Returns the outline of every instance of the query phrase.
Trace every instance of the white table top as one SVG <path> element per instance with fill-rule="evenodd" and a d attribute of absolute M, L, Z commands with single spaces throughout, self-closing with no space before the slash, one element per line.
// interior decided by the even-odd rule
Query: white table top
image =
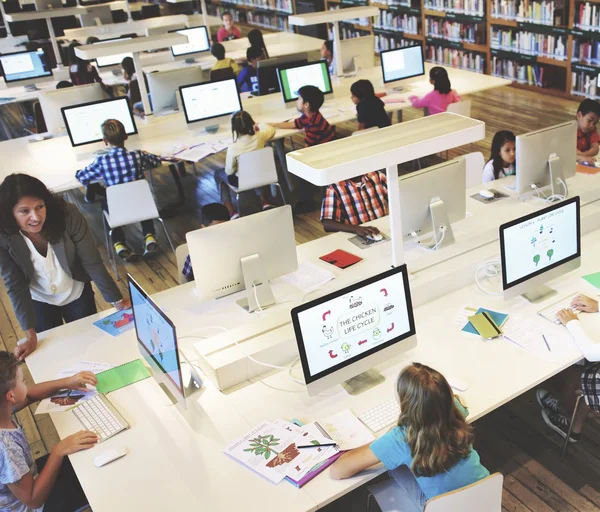
<path fill-rule="evenodd" d="M 414 309 L 419 346 L 409 353 L 378 368 L 387 378 L 383 384 L 358 396 L 350 397 L 338 387 L 310 398 L 304 388 L 291 380 L 286 372 L 277 372 L 220 395 L 209 381 L 196 401 L 195 427 L 190 426 L 169 403 L 154 381 L 150 379 L 110 394 L 110 399 L 131 424 L 132 428 L 94 449 L 70 457 L 94 511 L 138 509 L 143 510 L 187 509 L 196 504 L 203 510 L 281 510 L 282 501 L 290 511 L 313 511 L 364 483 L 383 471 L 380 467 L 345 481 L 333 481 L 323 474 L 299 490 L 284 482 L 276 487 L 221 453 L 224 446 L 263 419 L 296 418 L 305 421 L 317 420 L 349 407 L 358 414 L 392 396 L 394 378 L 402 367 L 411 361 L 420 361 L 467 380 L 471 387 L 461 395 L 469 408 L 471 422 L 572 364 L 582 357 L 565 330 L 535 315 L 541 305 L 530 305 L 520 298 L 508 302 L 482 293 L 471 283 L 461 288 L 457 281 L 453 292 Z M 107 314 L 105 312 L 41 334 L 39 349 L 26 361 L 36 382 L 51 379 L 61 370 L 81 360 L 90 360 L 118 364 L 139 356 L 135 347 L 135 335 L 132 331 L 114 338 L 92 327 L 90 323 Z M 485 341 L 462 333 L 450 325 L 458 307 L 465 303 L 505 311 L 513 317 L 536 320 L 547 334 L 564 346 L 554 362 L 547 362 L 524 351 L 503 340 Z M 186 349 L 199 340 L 189 336 L 209 336 L 220 332 L 210 326 L 237 325 L 250 317 L 233 303 L 237 295 L 201 304 L 192 293 L 193 282 L 155 294 L 154 299 L 177 326 L 181 346 Z M 582 268 L 550 283 L 563 296 L 575 291 L 594 292 L 579 276 L 596 270 L 600 247 L 597 231 L 583 236 Z M 334 289 L 390 268 L 385 244 L 362 251 L 363 263 L 343 271 L 333 268 L 336 278 L 323 288 Z M 299 259 L 319 264 L 318 256 L 333 249 L 345 248 L 342 242 L 350 235 L 338 233 L 297 247 Z M 92 460 L 99 451 L 123 444 L 130 451 L 126 457 L 102 469 L 93 467 Z M 62 438 L 81 428 L 72 414 L 53 414 L 52 419 Z M 452 268 L 451 260 L 415 273 L 411 279 L 411 289 L 419 287 L 421 282 Z M 273 289 L 280 303 L 275 309 L 288 307 L 281 301 L 304 293 L 277 279 Z M 497 250 L 497 244 L 488 244 L 468 254 L 481 261 Z M 587 218 L 599 223 L 600 207 L 595 204 L 588 207 Z M 585 321 L 597 321 L 590 315 Z M 236 493 L 230 492 L 234 481 Z"/>
<path fill-rule="evenodd" d="M 11 151 L 12 159 L 0 159 L 0 180 L 17 168 L 38 177 L 53 191 L 60 192 L 81 186 L 74 177 L 75 172 L 93 160 L 93 154 L 86 159 L 77 159 L 71 147 L 68 137 L 62 136 L 38 142 L 28 142 L 34 138 L 17 139 L 0 143 L 0 151 Z M 205 134 L 195 135 L 193 131 L 188 130 L 182 112 L 163 116 L 148 116 L 146 120 L 136 119 L 141 139 L 136 143 L 132 139 L 128 145 L 132 149 L 141 148 L 161 155 L 176 145 L 218 141 L 230 137 L 230 126 L 221 125 L 217 134 Z M 356 115 L 355 107 L 350 98 L 350 85 L 359 78 L 371 79 L 377 91 L 384 90 L 380 67 L 359 72 L 358 76 L 346 78 L 332 78 L 334 94 L 328 95 L 323 110 L 325 116 L 335 112 L 335 117 L 329 117 L 329 123 L 336 124 L 353 119 Z M 508 80 L 451 68 L 447 68 L 454 87 L 461 95 L 510 84 Z M 284 105 L 281 94 L 274 94 L 258 97 L 243 93 L 242 100 L 244 109 L 249 111 L 258 123 L 280 118 Z M 426 79 L 420 77 L 407 80 L 408 90 L 402 94 L 392 93 L 397 97 L 406 99 L 403 103 L 392 103 L 385 106 L 388 111 L 400 110 L 411 106 L 407 99 L 412 94 L 424 94 L 432 88 Z M 297 132 L 297 130 L 277 130 L 276 137 L 286 137 Z M 296 115 L 295 110 L 289 110 L 290 119 Z M 14 95 L 13 88 L 6 91 L 6 95 Z M 284 39 L 293 34 L 280 33 Z M 49 158 L 50 155 L 60 155 L 60 158 Z M 430 65 L 426 63 L 426 74 Z"/>
<path fill-rule="evenodd" d="M 105 4 L 85 6 L 65 7 L 54 9 L 47 9 L 36 11 L 29 11 L 16 13 L 4 14 L 7 21 L 12 22 L 27 21 L 39 19 L 45 19 L 69 16 L 75 16 L 84 15 L 91 11 L 92 9 L 106 5 L 112 10 L 125 8 L 125 1 L 121 0 L 122 1 L 117 0 L 109 4 Z"/>

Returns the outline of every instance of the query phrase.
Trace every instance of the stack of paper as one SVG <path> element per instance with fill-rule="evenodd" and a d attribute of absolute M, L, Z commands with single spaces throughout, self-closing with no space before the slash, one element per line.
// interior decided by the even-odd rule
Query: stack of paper
<path fill-rule="evenodd" d="M 339 449 L 343 451 L 354 449 L 369 444 L 375 440 L 374 436 L 368 428 L 353 414 L 351 410 L 347 409 L 324 420 L 320 420 L 315 423 L 333 439 L 337 444 Z"/>
<path fill-rule="evenodd" d="M 514 345 L 548 362 L 556 362 L 569 345 L 562 343 L 550 335 L 545 333 L 543 329 L 534 321 L 519 321 L 513 318 L 505 325 L 503 338 Z"/>

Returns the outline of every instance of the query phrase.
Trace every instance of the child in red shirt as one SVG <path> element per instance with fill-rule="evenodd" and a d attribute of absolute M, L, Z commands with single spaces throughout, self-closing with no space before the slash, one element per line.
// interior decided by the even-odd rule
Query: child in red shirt
<path fill-rule="evenodd" d="M 577 161 L 587 163 L 593 163 L 599 152 L 599 148 L 600 136 L 597 131 L 597 125 L 600 118 L 600 103 L 590 99 L 584 99 L 578 107 L 577 116 L 578 127 L 577 132 Z"/>
<path fill-rule="evenodd" d="M 241 33 L 239 29 L 234 25 L 233 20 L 231 13 L 226 11 L 221 16 L 223 23 L 223 27 L 220 28 L 217 33 L 217 38 L 218 42 L 228 41 L 241 38 Z"/>

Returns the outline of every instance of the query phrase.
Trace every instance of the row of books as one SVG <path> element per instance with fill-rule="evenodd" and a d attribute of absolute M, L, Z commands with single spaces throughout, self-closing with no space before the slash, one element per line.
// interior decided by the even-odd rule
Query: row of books
<path fill-rule="evenodd" d="M 405 14 L 399 14 L 388 11 L 384 11 L 382 10 L 376 18 L 373 26 L 376 28 L 393 31 L 402 31 L 414 34 L 418 34 L 418 27 L 419 19 L 417 16 Z"/>
<path fill-rule="evenodd" d="M 253 25 L 263 28 L 279 30 L 277 31 L 293 32 L 293 27 L 289 27 L 287 16 L 280 16 L 273 14 L 268 14 L 259 12 L 247 11 L 247 23 Z"/>
<path fill-rule="evenodd" d="M 554 1 L 531 2 L 527 4 L 524 2 L 517 2 L 517 0 L 492 0 L 492 16 L 503 19 L 511 19 L 521 21 L 531 21 L 536 23 L 552 25 L 554 21 L 555 5 Z"/>
<path fill-rule="evenodd" d="M 425 21 L 426 31 L 427 36 L 441 38 L 452 41 L 475 43 L 475 37 L 477 29 L 477 25 L 452 21 L 446 21 L 442 19 L 428 17 Z"/>
<path fill-rule="evenodd" d="M 376 52 L 378 53 L 382 51 L 404 47 L 408 46 L 412 46 L 417 43 L 414 41 L 381 34 L 375 34 L 375 44 Z"/>
<path fill-rule="evenodd" d="M 511 60 L 492 57 L 491 75 L 500 77 L 517 81 L 517 82 L 534 86 L 543 87 L 544 66 L 537 64 L 524 65 Z"/>
<path fill-rule="evenodd" d="M 293 0 L 236 0 L 236 5 L 243 5 L 270 10 L 275 10 L 285 12 L 292 14 L 293 12 Z"/>
<path fill-rule="evenodd" d="M 575 17 L 574 22 L 576 27 L 588 30 L 600 30 L 600 8 L 595 4 L 587 2 L 579 4 L 579 9 L 575 8 Z"/>
<path fill-rule="evenodd" d="M 411 5 L 409 1 L 403 0 L 377 0 L 376 4 L 377 3 L 380 4 L 384 4 L 390 6 L 395 6 L 410 7 Z"/>
<path fill-rule="evenodd" d="M 572 71 L 572 93 L 596 99 L 598 99 L 599 90 L 598 83 L 598 75 L 593 73 L 589 73 L 581 71 Z"/>
<path fill-rule="evenodd" d="M 426 9 L 465 14 L 483 16 L 485 12 L 485 0 L 428 0 L 424 3 Z"/>
<path fill-rule="evenodd" d="M 221 6 L 215 6 L 211 4 L 207 7 L 209 14 L 221 18 L 223 13 L 226 12 L 230 13 L 233 19 L 236 23 L 242 22 L 245 18 L 245 12 L 234 8 L 225 7 Z"/>
<path fill-rule="evenodd" d="M 370 18 L 364 17 L 363 18 L 359 18 L 344 20 L 345 23 L 354 24 L 364 26 L 366 30 L 370 25 Z M 340 9 L 340 5 L 330 5 L 328 10 L 331 11 Z"/>
<path fill-rule="evenodd" d="M 573 41 L 573 47 L 572 56 L 573 62 L 578 62 L 596 64 L 600 64 L 600 41 L 590 41 L 575 39 Z"/>
<path fill-rule="evenodd" d="M 567 39 L 564 35 L 559 36 L 507 29 L 502 28 L 492 27 L 491 34 L 491 47 L 498 49 L 518 52 L 530 55 L 542 56 L 562 60 L 566 59 L 566 51 Z"/>
<path fill-rule="evenodd" d="M 475 52 L 471 52 L 432 45 L 427 47 L 426 55 L 428 60 L 437 64 L 444 65 L 449 65 L 453 67 L 483 73 L 485 65 L 485 58 L 480 54 Z"/>
<path fill-rule="evenodd" d="M 369 31 L 356 29 L 352 27 L 340 25 L 339 29 L 340 35 L 342 39 L 347 39 L 366 36 L 370 35 Z M 329 27 L 328 32 L 328 38 L 333 40 L 333 27 Z"/>

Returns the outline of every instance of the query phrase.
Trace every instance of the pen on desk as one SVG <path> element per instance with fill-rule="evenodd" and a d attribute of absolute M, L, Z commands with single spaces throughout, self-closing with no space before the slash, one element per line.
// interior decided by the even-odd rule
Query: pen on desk
<path fill-rule="evenodd" d="M 544 334 L 542 334 L 542 337 L 545 343 L 548 350 L 549 351 L 551 352 L 551 349 Z"/>
<path fill-rule="evenodd" d="M 311 448 L 320 447 L 330 447 L 337 446 L 337 443 L 333 442 L 334 443 L 330 443 L 314 444 L 297 446 L 296 448 L 299 449 Z"/>

